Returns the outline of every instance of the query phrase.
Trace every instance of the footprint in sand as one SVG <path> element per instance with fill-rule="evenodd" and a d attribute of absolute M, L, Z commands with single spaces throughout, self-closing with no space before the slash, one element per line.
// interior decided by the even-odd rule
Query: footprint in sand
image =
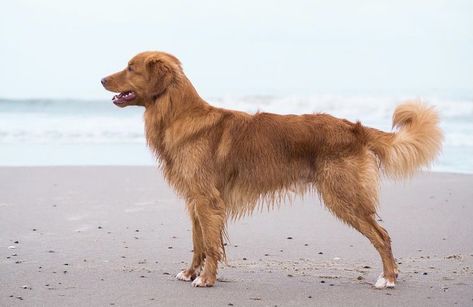
<path fill-rule="evenodd" d="M 73 231 L 78 232 L 82 232 L 87 231 L 93 228 L 91 227 L 93 226 L 86 224 L 79 226 L 79 228 L 77 228 Z"/>
<path fill-rule="evenodd" d="M 156 206 L 156 202 L 152 201 L 147 201 L 143 202 L 137 202 L 132 205 L 135 207 L 127 208 L 124 211 L 127 213 L 131 213 L 144 211 L 151 207 L 155 207 Z"/>
<path fill-rule="evenodd" d="M 70 216 L 66 218 L 66 220 L 71 221 L 78 221 L 82 220 L 88 216 L 86 215 L 73 215 L 75 216 Z"/>

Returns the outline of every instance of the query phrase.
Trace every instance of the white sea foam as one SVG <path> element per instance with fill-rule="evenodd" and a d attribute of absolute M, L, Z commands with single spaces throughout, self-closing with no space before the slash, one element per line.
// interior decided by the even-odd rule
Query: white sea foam
<path fill-rule="evenodd" d="M 15 143 L 19 142 L 36 143 L 135 143 L 144 143 L 142 116 L 131 115 L 126 117 L 117 117 L 102 115 L 88 115 L 58 114 L 50 115 L 46 114 L 24 113 L 14 113 L 10 114 L 1 114 L 0 135 L 0 143 Z"/>

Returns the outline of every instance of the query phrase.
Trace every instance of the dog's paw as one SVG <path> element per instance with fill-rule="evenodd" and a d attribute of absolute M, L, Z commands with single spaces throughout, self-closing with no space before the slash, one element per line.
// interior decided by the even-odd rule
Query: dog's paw
<path fill-rule="evenodd" d="M 394 288 L 395 286 L 395 282 L 393 281 L 389 281 L 389 280 L 385 278 L 383 273 L 381 273 L 378 278 L 374 286 L 378 289 L 390 288 Z"/>
<path fill-rule="evenodd" d="M 176 275 L 176 277 L 178 280 L 187 281 L 192 281 L 194 278 L 193 274 L 191 274 L 186 270 L 184 270 L 180 272 Z"/>
<path fill-rule="evenodd" d="M 192 286 L 195 287 L 211 287 L 215 284 L 215 280 L 212 281 L 211 279 L 205 277 L 199 276 L 192 282 Z"/>

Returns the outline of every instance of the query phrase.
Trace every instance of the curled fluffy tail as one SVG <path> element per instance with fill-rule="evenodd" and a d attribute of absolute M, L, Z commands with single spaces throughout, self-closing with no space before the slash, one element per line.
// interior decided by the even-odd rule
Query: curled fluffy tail
<path fill-rule="evenodd" d="M 443 134 L 439 126 L 439 118 L 438 114 L 434 109 L 419 102 L 407 102 L 398 106 L 394 112 L 393 117 L 393 128 L 398 128 L 398 131 L 393 133 L 386 133 L 373 129 L 370 130 L 371 138 L 371 148 L 379 158 L 385 174 L 390 177 L 399 179 L 410 176 L 417 170 L 422 167 L 429 166 L 436 158 L 441 150 L 443 138 Z"/>

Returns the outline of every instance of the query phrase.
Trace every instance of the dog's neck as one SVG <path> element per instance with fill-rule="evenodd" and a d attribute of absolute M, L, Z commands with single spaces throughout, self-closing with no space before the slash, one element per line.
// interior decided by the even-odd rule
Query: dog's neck
<path fill-rule="evenodd" d="M 144 114 L 146 138 L 150 148 L 161 161 L 166 160 L 166 151 L 165 133 L 173 124 L 190 117 L 194 118 L 200 116 L 204 115 L 209 112 L 213 108 L 201 98 L 189 80 L 185 77 L 178 82 L 168 87 L 165 92 L 154 101 L 146 105 L 146 109 Z"/>

